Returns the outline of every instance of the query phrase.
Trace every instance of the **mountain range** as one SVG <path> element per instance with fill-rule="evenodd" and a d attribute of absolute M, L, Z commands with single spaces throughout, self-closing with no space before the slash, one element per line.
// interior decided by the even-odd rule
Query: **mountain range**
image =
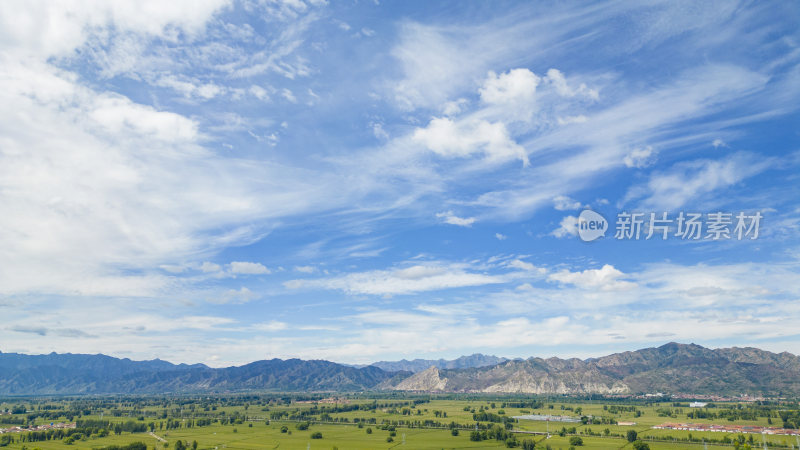
<path fill-rule="evenodd" d="M 475 368 L 488 366 L 492 366 L 510 360 L 506 358 L 489 355 L 485 355 L 477 353 L 467 356 L 462 356 L 453 360 L 438 359 L 438 360 L 419 359 L 409 360 L 403 359 L 399 361 L 380 361 L 370 364 L 387 371 L 408 371 L 416 373 L 423 371 L 431 367 L 435 367 L 441 369 L 454 369 Z"/>
<path fill-rule="evenodd" d="M 371 390 L 437 392 L 481 392 L 492 393 L 625 394 L 650 393 L 800 395 L 800 357 L 786 352 L 778 354 L 754 348 L 736 348 L 710 349 L 694 344 L 670 343 L 662 346 L 586 359 L 535 358 L 510 360 L 477 354 L 452 360 L 380 362 L 369 366 L 355 367 L 322 360 L 276 359 L 258 361 L 241 366 L 212 368 L 202 365 L 172 364 L 162 360 L 135 361 L 102 355 L 63 354 L 31 355 L 0 353 L 0 395 L 53 394 L 131 394 L 263 391 L 346 392 Z M 429 364 L 425 370 L 418 370 L 424 364 Z"/>

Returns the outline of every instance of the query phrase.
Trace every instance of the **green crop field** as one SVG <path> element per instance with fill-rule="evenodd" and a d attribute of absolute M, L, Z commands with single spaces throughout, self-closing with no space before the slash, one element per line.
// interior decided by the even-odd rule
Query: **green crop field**
<path fill-rule="evenodd" d="M 800 449 L 800 438 L 793 436 L 664 430 L 651 427 L 666 422 L 686 422 L 725 425 L 796 427 L 799 414 L 797 402 L 725 403 L 710 404 L 707 408 L 690 408 L 684 403 L 610 399 L 589 401 L 563 398 L 403 395 L 354 395 L 331 398 L 320 395 L 266 394 L 192 397 L 101 397 L 17 398 L 0 400 L 0 429 L 22 426 L 24 431 L 0 434 L 0 446 L 10 450 L 123 448 L 138 441 L 150 449 L 303 449 L 460 449 L 479 448 L 596 449 L 639 448 L 662 449 L 783 448 Z M 571 417 L 578 422 L 541 421 L 512 418 L 531 414 Z M 34 426 L 75 422 L 76 429 L 32 431 Z M 629 439 L 631 430 L 636 432 L 636 439 Z M 619 425 L 618 422 L 636 422 L 632 425 Z"/>

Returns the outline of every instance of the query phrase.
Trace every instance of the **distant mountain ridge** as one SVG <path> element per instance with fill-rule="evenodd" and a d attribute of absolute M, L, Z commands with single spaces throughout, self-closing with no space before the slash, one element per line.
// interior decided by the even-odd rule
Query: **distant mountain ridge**
<path fill-rule="evenodd" d="M 510 360 L 507 358 L 499 357 L 492 355 L 485 355 L 477 353 L 467 356 L 462 356 L 453 360 L 440 359 L 436 360 L 419 359 L 409 360 L 403 359 L 399 361 L 380 361 L 370 364 L 387 371 L 408 371 L 416 373 L 423 371 L 433 366 L 440 369 L 459 369 L 491 366 Z"/>
<path fill-rule="evenodd" d="M 397 375 L 372 366 L 360 369 L 320 360 L 305 361 L 297 359 L 282 360 L 277 359 L 258 361 L 241 366 L 215 369 L 201 364 L 189 365 L 183 364 L 175 365 L 162 360 L 134 361 L 102 355 L 68 354 L 30 355 L 11 353 L 0 353 L 0 394 L 86 394 L 129 393 L 134 394 L 200 392 L 224 392 L 252 390 L 313 391 L 358 391 L 371 388 Z M 399 372 L 400 376 L 409 376 L 410 372 Z"/>
<path fill-rule="evenodd" d="M 276 359 L 258 361 L 238 367 L 210 368 L 204 365 L 172 364 L 162 360 L 134 361 L 102 355 L 63 354 L 33 355 L 0 352 L 0 395 L 83 394 L 146 394 L 261 391 L 348 392 L 374 390 L 445 392 L 600 394 L 671 393 L 736 395 L 744 393 L 755 395 L 800 395 L 800 357 L 786 352 L 777 354 L 755 348 L 736 348 L 710 349 L 694 344 L 670 343 L 662 346 L 586 359 L 535 358 L 506 360 L 489 366 L 491 356 L 473 355 L 450 361 L 440 360 L 451 365 L 476 366 L 460 368 L 439 368 L 433 363 L 424 370 L 391 371 L 375 365 L 355 367 L 322 360 Z M 416 361 L 405 361 L 407 368 L 417 369 Z"/>

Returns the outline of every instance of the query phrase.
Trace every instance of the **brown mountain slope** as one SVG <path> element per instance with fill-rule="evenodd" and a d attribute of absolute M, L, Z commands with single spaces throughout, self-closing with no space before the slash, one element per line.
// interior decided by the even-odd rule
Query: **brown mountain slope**
<path fill-rule="evenodd" d="M 480 368 L 425 371 L 423 377 L 405 380 L 384 387 L 399 390 L 464 392 L 494 392 L 580 394 L 649 393 L 655 392 L 709 394 L 765 394 L 769 395 L 800 394 L 800 357 L 787 353 L 777 354 L 753 348 L 708 349 L 698 345 L 670 343 L 660 347 L 620 353 L 585 360 L 552 358 L 546 359 L 536 358 L 508 361 L 494 366 Z"/>

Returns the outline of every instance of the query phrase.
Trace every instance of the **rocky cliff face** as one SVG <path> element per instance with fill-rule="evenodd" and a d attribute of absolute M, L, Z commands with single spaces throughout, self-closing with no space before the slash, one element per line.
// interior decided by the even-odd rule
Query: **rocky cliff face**
<path fill-rule="evenodd" d="M 395 390 L 435 392 L 445 391 L 448 382 L 448 378 L 441 378 L 438 367 L 432 366 L 426 370 L 417 373 L 403 380 L 392 388 Z"/>

